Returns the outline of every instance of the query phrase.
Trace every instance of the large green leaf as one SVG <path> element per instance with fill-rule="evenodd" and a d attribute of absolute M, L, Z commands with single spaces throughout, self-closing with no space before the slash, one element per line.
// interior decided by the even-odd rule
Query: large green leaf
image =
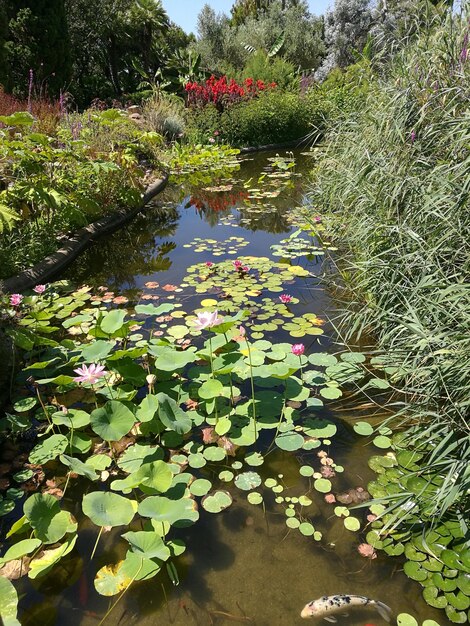
<path fill-rule="evenodd" d="M 138 511 L 140 515 L 151 518 L 153 520 L 161 522 L 167 522 L 173 525 L 180 526 L 187 526 L 197 521 L 199 517 L 197 507 L 197 503 L 192 498 L 182 498 L 178 500 L 172 500 L 166 497 L 154 496 L 149 496 L 139 504 Z"/>
<path fill-rule="evenodd" d="M 155 490 L 161 493 L 166 492 L 172 484 L 173 474 L 168 464 L 161 460 L 143 464 L 134 472 L 124 479 L 114 481 L 111 486 L 113 490 L 120 490 L 127 493 L 137 487 L 146 487 L 150 489 Z"/>
<path fill-rule="evenodd" d="M 65 556 L 73 549 L 77 540 L 77 535 L 75 534 L 69 538 L 62 544 L 59 547 L 43 551 L 41 554 L 30 562 L 30 570 L 28 574 L 29 578 L 34 579 L 45 575 Z"/>
<path fill-rule="evenodd" d="M 134 415 L 125 405 L 118 401 L 110 400 L 104 406 L 94 410 L 91 414 L 91 426 L 94 432 L 98 434 L 104 441 L 118 441 L 130 431 L 134 425 L 135 421 Z"/>
<path fill-rule="evenodd" d="M 5 554 L 0 560 L 0 565 L 12 560 L 20 559 L 25 556 L 33 552 L 39 548 L 42 544 L 41 539 L 26 539 L 18 542 L 9 548 Z"/>
<path fill-rule="evenodd" d="M 100 326 L 101 330 L 108 335 L 112 335 L 121 329 L 124 323 L 124 320 L 126 316 L 126 311 L 121 309 L 115 309 L 106 313 L 101 321 Z"/>
<path fill-rule="evenodd" d="M 170 550 L 164 543 L 161 537 L 157 533 L 150 531 L 138 531 L 136 532 L 128 532 L 123 534 L 122 537 L 128 541 L 133 552 L 142 558 L 152 559 L 157 558 L 162 561 L 166 561 L 171 555 Z"/>
<path fill-rule="evenodd" d="M 0 576 L 0 615 L 3 625 L 4 626 L 21 626 L 20 622 L 16 619 L 18 599 L 17 593 L 12 583 L 6 578 Z"/>
<path fill-rule="evenodd" d="M 163 393 L 158 393 L 157 397 L 159 404 L 159 416 L 162 423 L 170 430 L 172 430 L 180 434 L 188 433 L 192 427 L 192 421 L 171 397 Z"/>
<path fill-rule="evenodd" d="M 57 543 L 66 533 L 75 532 L 77 525 L 69 512 L 61 510 L 59 501 L 50 494 L 45 494 L 37 493 L 30 497 L 24 504 L 24 513 L 35 533 L 36 537 L 44 543 Z"/>
<path fill-rule="evenodd" d="M 100 527 L 107 526 L 116 527 L 114 526 L 128 525 L 133 518 L 136 510 L 134 502 L 128 499 L 114 493 L 97 491 L 84 496 L 82 503 L 83 512 L 90 518 L 93 523 Z"/>
<path fill-rule="evenodd" d="M 71 472 L 84 476 L 90 480 L 94 481 L 98 479 L 98 476 L 94 470 L 84 463 L 78 459 L 71 457 L 67 455 L 60 455 L 60 461 L 69 468 Z"/>
<path fill-rule="evenodd" d="M 68 439 L 63 435 L 56 434 L 42 441 L 34 447 L 30 454 L 29 459 L 31 463 L 42 465 L 56 458 L 65 451 L 68 445 Z"/>

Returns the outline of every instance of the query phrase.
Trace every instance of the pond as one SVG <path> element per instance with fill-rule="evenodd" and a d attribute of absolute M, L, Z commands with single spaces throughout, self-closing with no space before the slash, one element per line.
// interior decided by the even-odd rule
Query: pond
<path fill-rule="evenodd" d="M 357 550 L 366 535 L 344 525 L 346 515 L 365 522 L 369 509 L 335 510 L 335 506 L 360 500 L 374 474 L 367 464 L 370 456 L 384 453 L 367 438 L 357 435 L 351 425 L 369 418 L 374 425 L 380 416 L 380 408 L 351 390 L 341 393 L 331 384 L 322 395 L 323 400 L 307 408 L 316 419 L 334 426 L 315 445 L 299 447 L 273 445 L 274 430 L 269 425 L 270 415 L 258 417 L 265 428 L 256 445 L 243 445 L 220 463 L 192 463 L 192 473 L 229 493 L 234 503 L 217 516 L 199 507 L 200 520 L 190 527 L 175 529 L 173 536 L 184 541 L 189 549 L 175 561 L 175 572 L 162 571 L 157 578 L 133 584 L 104 621 L 111 626 L 169 624 L 182 626 L 242 623 L 264 626 L 301 624 L 300 611 L 307 602 L 331 594 L 359 594 L 387 603 L 396 614 L 407 611 L 418 619 L 433 618 L 445 624 L 442 614 L 428 606 L 422 598 L 420 585 L 409 580 L 401 570 L 403 560 L 379 554 L 373 559 L 362 557 Z M 266 153 L 243 159 L 240 166 L 214 176 L 200 172 L 178 177 L 147 211 L 122 230 L 94 244 L 67 272 L 65 278 L 93 287 L 96 300 L 113 306 L 172 302 L 181 312 L 215 308 L 231 314 L 249 303 L 251 314 L 248 329 L 253 340 L 305 344 L 306 355 L 345 352 L 334 341 L 335 300 L 319 279 L 325 268 L 324 249 L 331 248 L 319 220 L 313 220 L 311 233 L 297 230 L 305 221 L 300 208 L 306 204 L 310 158 L 299 153 L 281 155 Z M 106 598 L 97 594 L 93 583 L 97 570 L 124 557 L 125 548 L 116 529 L 103 533 L 94 560 L 90 560 L 97 530 L 81 512 L 77 497 L 85 486 L 79 481 L 66 493 L 68 508 L 75 516 L 81 528 L 74 551 L 45 578 L 18 581 L 22 626 L 90 626 L 98 624 L 118 597 Z M 380 626 L 386 623 L 374 610 L 353 609 L 347 617 L 338 616 L 338 622 L 354 626 Z M 162 316 L 161 323 L 181 346 L 189 339 L 182 323 Z M 240 470 L 254 473 L 257 496 L 229 476 Z M 276 411 L 276 389 L 269 385 L 262 391 L 271 410 Z M 324 479 L 330 479 L 337 503 L 325 501 Z M 249 381 L 239 386 L 241 396 L 250 394 Z M 303 399 L 290 401 L 289 409 L 297 410 Z M 291 296 L 291 303 L 280 303 L 280 294 Z"/>

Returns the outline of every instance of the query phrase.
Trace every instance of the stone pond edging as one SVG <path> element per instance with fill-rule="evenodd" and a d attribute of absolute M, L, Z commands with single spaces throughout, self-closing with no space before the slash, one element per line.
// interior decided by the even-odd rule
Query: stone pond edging
<path fill-rule="evenodd" d="M 112 233 L 136 216 L 139 212 L 143 210 L 150 200 L 163 191 L 169 181 L 169 174 L 165 173 L 163 177 L 148 186 L 138 206 L 130 210 L 122 209 L 108 216 L 102 218 L 82 228 L 73 234 L 62 246 L 58 251 L 50 255 L 31 268 L 25 270 L 13 277 L 0 281 L 3 291 L 8 293 L 19 292 L 32 288 L 36 285 L 45 283 L 71 263 L 83 250 L 89 243 L 104 235 Z"/>

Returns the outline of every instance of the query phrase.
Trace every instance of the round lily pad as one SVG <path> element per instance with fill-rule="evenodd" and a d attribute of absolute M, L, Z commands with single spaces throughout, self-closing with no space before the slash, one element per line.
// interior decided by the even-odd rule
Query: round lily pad
<path fill-rule="evenodd" d="M 419 626 L 417 620 L 409 614 L 402 613 L 398 615 L 397 620 L 397 626 Z"/>
<path fill-rule="evenodd" d="M 190 486 L 190 491 L 192 495 L 199 496 L 203 496 L 208 493 L 212 486 L 211 482 L 209 480 L 200 478 L 202 479 L 196 479 Z"/>
<path fill-rule="evenodd" d="M 292 432 L 288 432 L 284 433 L 280 433 L 275 440 L 277 446 L 281 449 L 287 451 L 292 451 L 299 450 L 302 446 L 304 442 L 303 436 L 298 433 Z"/>
<path fill-rule="evenodd" d="M 208 494 L 202 499 L 201 503 L 203 508 L 210 513 L 218 513 L 228 508 L 232 503 L 232 497 L 229 492 L 225 491 L 218 490 Z"/>
<path fill-rule="evenodd" d="M 382 435 L 378 435 L 380 436 L 375 437 L 373 441 L 374 445 L 379 448 L 384 449 L 386 449 L 390 447 L 392 442 L 390 438 L 389 437 Z"/>
<path fill-rule="evenodd" d="M 261 483 L 261 477 L 255 472 L 250 471 L 239 474 L 235 479 L 235 484 L 239 489 L 248 491 L 257 488 Z"/>
<path fill-rule="evenodd" d="M 354 424 L 353 428 L 356 433 L 360 435 L 367 436 L 371 435 L 374 431 L 373 427 L 368 422 L 360 421 Z"/>
<path fill-rule="evenodd" d="M 311 523 L 307 522 L 302 522 L 299 526 L 299 531 L 305 536 L 311 536 L 313 535 L 315 531 L 314 527 Z"/>
<path fill-rule="evenodd" d="M 313 467 L 306 465 L 304 465 L 300 467 L 299 472 L 302 476 L 306 477 L 310 477 L 313 475 L 314 471 Z"/>
<path fill-rule="evenodd" d="M 348 516 L 350 517 L 346 517 L 343 521 L 345 528 L 353 532 L 357 532 L 360 528 L 361 525 L 359 519 L 353 516 Z"/>
<path fill-rule="evenodd" d="M 323 478 L 319 478 L 315 480 L 314 484 L 314 488 L 321 493 L 329 493 L 331 490 L 332 485 L 330 480 Z"/>
<path fill-rule="evenodd" d="M 219 473 L 219 479 L 225 482 L 230 482 L 234 477 L 234 473 L 229 470 L 224 470 Z"/>
<path fill-rule="evenodd" d="M 259 466 L 261 466 L 264 462 L 264 457 L 258 452 L 249 452 L 245 457 L 245 462 L 249 465 L 254 467 Z"/>
<path fill-rule="evenodd" d="M 252 504 L 257 505 L 261 504 L 263 502 L 263 498 L 261 494 L 257 492 L 250 492 L 247 497 L 248 502 Z"/>

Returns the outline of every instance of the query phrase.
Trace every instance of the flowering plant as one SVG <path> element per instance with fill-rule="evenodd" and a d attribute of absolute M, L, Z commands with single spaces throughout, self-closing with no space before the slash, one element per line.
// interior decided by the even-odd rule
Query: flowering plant
<path fill-rule="evenodd" d="M 255 80 L 252 78 L 247 78 L 240 84 L 233 79 L 229 79 L 224 75 L 218 79 L 213 75 L 203 83 L 193 82 L 189 82 L 185 85 L 185 89 L 187 97 L 186 101 L 188 106 L 204 106 L 210 103 L 215 104 L 218 109 L 222 110 L 227 106 L 238 102 L 256 97 L 262 92 L 277 87 L 276 83 L 266 83 L 261 80 Z"/>

